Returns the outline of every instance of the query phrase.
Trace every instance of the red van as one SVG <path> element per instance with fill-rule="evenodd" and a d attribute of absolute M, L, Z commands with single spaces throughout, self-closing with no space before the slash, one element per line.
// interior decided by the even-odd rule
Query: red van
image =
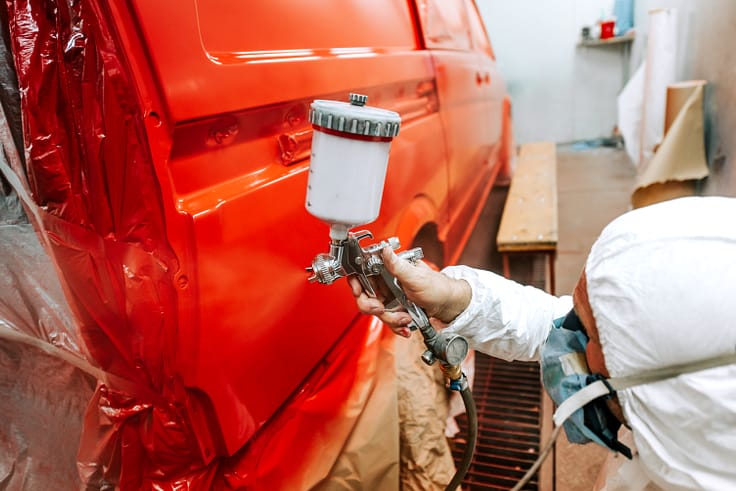
<path fill-rule="evenodd" d="M 395 386 L 390 346 L 394 339 L 372 319 L 358 315 L 348 287 L 309 284 L 305 267 L 328 246 L 328 227 L 305 211 L 304 202 L 312 130 L 307 118 L 310 103 L 316 99 L 346 100 L 350 91 L 368 95 L 368 103 L 401 114 L 401 133 L 393 140 L 380 217 L 368 227 L 378 239 L 397 235 L 404 247 L 420 245 L 429 259 L 439 265 L 456 262 L 496 176 L 507 171 L 513 148 L 508 98 L 486 33 L 473 0 L 341 0 L 244 2 L 235 0 L 87 0 L 60 2 L 9 0 L 4 8 L 19 89 L 24 164 L 15 170 L 32 199 L 24 204 L 58 270 L 73 317 L 79 357 L 104 372 L 87 411 L 78 458 L 83 481 L 129 489 L 313 489 L 347 453 L 350 436 L 360 423 L 382 428 L 379 399 Z"/>

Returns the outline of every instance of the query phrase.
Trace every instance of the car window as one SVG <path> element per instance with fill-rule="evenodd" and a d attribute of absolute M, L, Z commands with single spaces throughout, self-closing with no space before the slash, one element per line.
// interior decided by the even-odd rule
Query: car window
<path fill-rule="evenodd" d="M 471 50 L 470 32 L 464 0 L 424 0 L 419 3 L 426 48 L 437 49 Z"/>
<path fill-rule="evenodd" d="M 476 6 L 472 0 L 465 0 L 467 8 L 467 13 L 472 40 L 474 49 L 494 59 L 495 59 L 495 55 L 490 44 L 484 25 Z"/>

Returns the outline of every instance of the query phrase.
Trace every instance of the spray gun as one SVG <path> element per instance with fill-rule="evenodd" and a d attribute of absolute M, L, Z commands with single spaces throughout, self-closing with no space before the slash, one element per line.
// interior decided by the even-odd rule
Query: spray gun
<path fill-rule="evenodd" d="M 394 112 L 366 106 L 367 96 L 350 93 L 350 103 L 319 100 L 312 102 L 310 120 L 314 128 L 306 204 L 307 211 L 330 224 L 330 251 L 326 254 L 318 254 L 307 269 L 312 275 L 308 280 L 328 285 L 345 276 L 356 275 L 366 292 L 376 295 L 368 277 L 378 276 L 383 280 L 389 293 L 386 303 L 387 309 L 402 305 L 412 317 L 411 330 L 420 330 L 428 349 L 421 357 L 429 366 L 439 359 L 450 381 L 458 382 L 463 378 L 459 367 L 469 351 L 467 341 L 460 335 L 437 333 L 431 325 L 425 312 L 406 297 L 397 279 L 384 267 L 381 254 L 384 248 L 398 249 L 400 245 L 396 236 L 362 248 L 360 241 L 374 238 L 369 231 L 349 232 L 352 227 L 374 221 L 378 216 L 391 141 L 399 132 L 400 116 Z M 424 258 L 421 248 L 413 249 L 398 253 L 399 257 L 414 263 Z"/>
<path fill-rule="evenodd" d="M 376 296 L 368 277 L 378 275 L 385 284 L 389 295 L 384 301 L 387 308 L 391 309 L 401 305 L 413 319 L 408 328 L 412 330 L 419 330 L 423 337 L 427 349 L 422 356 L 422 360 L 430 366 L 439 360 L 442 368 L 451 383 L 451 388 L 458 384 L 458 390 L 467 385 L 467 380 L 462 373 L 460 365 L 468 354 L 468 343 L 462 336 L 442 332 L 438 333 L 431 325 L 425 312 L 406 297 L 397 279 L 384 267 L 381 255 L 383 249 L 389 247 L 396 251 L 400 245 L 396 236 L 362 249 L 360 240 L 373 237 L 369 231 L 361 231 L 354 234 L 350 232 L 345 240 L 331 240 L 330 253 L 317 255 L 308 271 L 313 273 L 308 281 L 329 284 L 344 276 L 356 275 L 364 289 L 370 294 Z M 420 247 L 396 254 L 403 259 L 415 263 L 423 258 L 423 253 Z"/>
<path fill-rule="evenodd" d="M 400 117 L 397 113 L 383 109 L 366 106 L 367 95 L 350 94 L 349 103 L 317 99 L 311 105 L 309 117 L 313 127 L 312 148 L 306 200 L 306 208 L 309 213 L 330 225 L 330 244 L 328 253 L 317 254 L 307 271 L 312 273 L 308 280 L 328 285 L 343 277 L 356 275 L 367 294 L 376 295 L 369 278 L 374 277 L 384 283 L 389 296 L 384 301 L 387 308 L 402 306 L 412 318 L 410 329 L 420 331 L 427 349 L 421 359 L 430 366 L 439 360 L 441 368 L 450 382 L 450 388 L 461 393 L 470 423 L 468 440 L 462 462 L 447 489 L 452 491 L 460 484 L 470 464 L 477 434 L 477 421 L 474 404 L 467 380 L 460 367 L 468 352 L 468 343 L 462 336 L 435 331 L 424 310 L 407 298 L 398 281 L 383 265 L 382 252 L 384 248 L 399 249 L 399 240 L 395 237 L 363 247 L 361 241 L 374 238 L 368 230 L 350 232 L 353 227 L 373 222 L 378 217 L 391 141 L 399 133 Z M 397 253 L 400 258 L 415 263 L 423 258 L 421 247 Z"/>

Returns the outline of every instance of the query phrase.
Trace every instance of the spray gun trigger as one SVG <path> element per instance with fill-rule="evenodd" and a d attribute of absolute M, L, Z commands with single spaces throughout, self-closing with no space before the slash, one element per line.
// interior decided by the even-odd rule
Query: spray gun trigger
<path fill-rule="evenodd" d="M 375 298 L 376 294 L 370 282 L 365 275 L 361 274 L 357 274 L 359 280 L 361 284 L 361 285 L 366 293 Z"/>

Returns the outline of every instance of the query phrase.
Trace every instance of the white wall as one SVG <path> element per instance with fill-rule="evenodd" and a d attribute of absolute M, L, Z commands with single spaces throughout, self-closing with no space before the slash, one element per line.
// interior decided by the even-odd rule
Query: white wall
<path fill-rule="evenodd" d="M 507 82 L 513 105 L 515 135 L 518 143 L 540 140 L 566 142 L 610 135 L 617 119 L 616 97 L 624 82 L 623 50 L 615 47 L 597 48 L 577 48 L 580 28 L 597 20 L 602 10 L 609 12 L 612 0 L 476 0 L 495 50 L 500 70 Z M 706 143 L 711 171 L 706 193 L 736 196 L 736 106 L 736 50 L 733 45 L 736 28 L 736 0 L 635 0 L 635 23 L 637 38 L 632 48 L 629 71 L 632 75 L 645 52 L 649 10 L 657 8 L 678 8 L 679 26 L 677 74 L 679 80 L 704 79 L 709 81 L 706 97 Z"/>
<path fill-rule="evenodd" d="M 616 123 L 616 98 L 624 83 L 624 47 L 620 45 L 601 47 L 577 47 L 582 26 L 594 24 L 603 13 L 611 14 L 613 0 L 475 0 L 485 23 L 497 57 L 499 68 L 507 83 L 513 106 L 515 136 L 518 143 L 542 140 L 564 142 L 610 136 Z"/>

